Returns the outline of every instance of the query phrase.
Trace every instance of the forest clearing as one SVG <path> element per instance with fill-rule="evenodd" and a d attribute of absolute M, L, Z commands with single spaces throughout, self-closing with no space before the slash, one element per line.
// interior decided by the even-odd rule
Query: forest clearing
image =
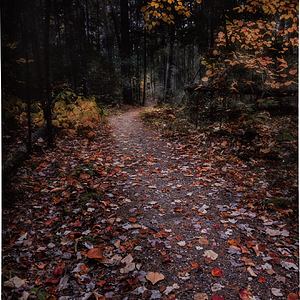
<path fill-rule="evenodd" d="M 3 2 L 2 9 L 2 291 L 2 299 L 56 299 L 60 300 L 151 299 L 234 300 L 299 299 L 298 146 L 298 2 L 291 0 L 228 0 L 156 0 L 150 1 L 116 0 L 44 0 L 31 2 L 11 0 Z"/>

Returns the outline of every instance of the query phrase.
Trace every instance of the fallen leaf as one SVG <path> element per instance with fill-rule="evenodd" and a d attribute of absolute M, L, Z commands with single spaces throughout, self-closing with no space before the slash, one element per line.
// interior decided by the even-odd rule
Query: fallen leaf
<path fill-rule="evenodd" d="M 267 234 L 271 236 L 277 236 L 281 234 L 281 231 L 279 230 L 275 230 L 268 228 L 267 227 L 266 232 Z"/>
<path fill-rule="evenodd" d="M 196 295 L 195 293 L 193 300 L 208 300 L 208 295 L 205 293 L 197 293 Z"/>
<path fill-rule="evenodd" d="M 100 248 L 94 248 L 90 249 L 87 253 L 87 257 L 91 259 L 103 259 L 103 250 Z"/>
<path fill-rule="evenodd" d="M 289 293 L 287 297 L 287 300 L 298 300 L 299 298 L 297 294 L 295 293 Z"/>
<path fill-rule="evenodd" d="M 137 221 L 138 220 L 134 217 L 131 217 L 127 220 L 132 223 L 136 223 Z"/>
<path fill-rule="evenodd" d="M 271 293 L 275 296 L 280 297 L 284 296 L 283 295 L 280 289 L 276 288 L 271 288 Z"/>
<path fill-rule="evenodd" d="M 185 271 L 181 272 L 178 272 L 178 277 L 183 280 L 185 280 L 185 281 L 190 279 L 190 274 L 187 272 L 183 272 Z"/>
<path fill-rule="evenodd" d="M 128 255 L 120 261 L 123 263 L 128 264 L 132 262 L 134 260 L 131 254 L 128 254 Z"/>
<path fill-rule="evenodd" d="M 227 241 L 229 245 L 236 246 L 240 245 L 238 243 L 235 239 L 231 239 Z"/>
<path fill-rule="evenodd" d="M 211 286 L 211 290 L 214 292 L 221 290 L 223 287 L 224 289 L 224 286 L 218 283 L 216 283 Z"/>
<path fill-rule="evenodd" d="M 102 287 L 106 284 L 106 280 L 101 280 L 97 282 L 96 285 Z"/>
<path fill-rule="evenodd" d="M 37 268 L 41 270 L 45 268 L 47 264 L 43 263 L 39 263 L 35 265 L 37 266 Z"/>
<path fill-rule="evenodd" d="M 259 283 L 265 283 L 266 282 L 266 278 L 264 277 L 259 277 L 258 280 Z"/>
<path fill-rule="evenodd" d="M 63 275 L 65 266 L 65 263 L 62 263 L 58 265 L 54 268 L 53 273 L 53 275 L 58 276 Z"/>
<path fill-rule="evenodd" d="M 179 289 L 179 285 L 176 283 L 175 283 L 171 286 L 167 286 L 165 290 L 164 289 L 164 294 L 166 295 L 170 294 L 173 290 L 178 289 Z"/>
<path fill-rule="evenodd" d="M 245 264 L 247 266 L 255 266 L 254 262 L 249 258 L 245 257 L 241 257 L 241 259 Z"/>
<path fill-rule="evenodd" d="M 223 275 L 223 271 L 219 268 L 216 267 L 212 269 L 211 272 L 212 276 L 217 277 L 222 277 Z"/>
<path fill-rule="evenodd" d="M 129 263 L 127 263 L 125 267 L 120 269 L 120 273 L 122 274 L 126 274 L 134 270 L 136 266 L 135 263 L 131 262 Z"/>
<path fill-rule="evenodd" d="M 239 296 L 241 300 L 251 300 L 252 298 L 252 293 L 247 289 L 241 289 L 239 292 Z"/>
<path fill-rule="evenodd" d="M 217 295 L 213 295 L 211 299 L 212 300 L 224 300 L 224 297 L 222 296 Z"/>
<path fill-rule="evenodd" d="M 70 276 L 66 275 L 65 276 L 61 278 L 58 286 L 58 291 L 60 291 L 66 289 L 68 286 L 69 277 Z"/>
<path fill-rule="evenodd" d="M 6 287 L 15 288 L 19 288 L 23 286 L 24 284 L 25 286 L 26 280 L 20 278 L 16 276 L 15 276 L 10 279 L 4 282 L 4 286 Z"/>
<path fill-rule="evenodd" d="M 200 267 L 198 262 L 191 262 L 191 268 L 192 270 L 199 269 L 199 267 Z"/>
<path fill-rule="evenodd" d="M 209 243 L 208 239 L 204 237 L 200 237 L 198 241 L 200 245 L 208 245 Z"/>
<path fill-rule="evenodd" d="M 102 259 L 101 262 L 106 265 L 117 265 L 121 262 L 122 258 L 120 255 L 116 254 L 114 256 L 109 259 L 107 258 Z"/>
<path fill-rule="evenodd" d="M 30 295 L 31 294 L 26 291 L 23 291 L 22 295 L 19 299 L 18 297 L 18 300 L 27 300 L 29 297 Z"/>
<path fill-rule="evenodd" d="M 148 272 L 146 276 L 146 279 L 152 283 L 153 285 L 160 281 L 164 279 L 166 277 L 162 274 L 157 272 Z"/>
<path fill-rule="evenodd" d="M 257 275 L 253 270 L 251 267 L 247 267 L 247 270 L 251 276 L 256 277 L 257 277 Z"/>
<path fill-rule="evenodd" d="M 187 244 L 186 243 L 185 241 L 181 241 L 177 243 L 179 246 L 183 247 Z"/>
<path fill-rule="evenodd" d="M 218 256 L 219 255 L 212 250 L 206 250 L 203 255 L 203 256 L 208 258 L 212 260 L 216 260 Z"/>
<path fill-rule="evenodd" d="M 46 284 L 50 284 L 53 285 L 51 284 L 55 285 L 58 284 L 60 280 L 58 279 L 60 278 L 46 278 L 45 282 Z"/>
<path fill-rule="evenodd" d="M 288 262 L 282 261 L 281 264 L 284 268 L 289 269 L 287 270 L 294 269 L 296 272 L 298 269 L 297 265 L 291 262 Z"/>

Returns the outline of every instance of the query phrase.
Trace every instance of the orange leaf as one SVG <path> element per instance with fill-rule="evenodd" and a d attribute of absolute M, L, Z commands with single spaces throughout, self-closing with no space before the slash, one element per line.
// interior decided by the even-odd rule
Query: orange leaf
<path fill-rule="evenodd" d="M 238 246 L 238 242 L 234 239 L 231 239 L 227 241 L 229 245 L 236 246 Z"/>
<path fill-rule="evenodd" d="M 200 267 L 198 262 L 193 261 L 192 263 L 191 261 L 191 266 L 192 270 L 196 269 L 200 269 L 198 268 Z"/>
<path fill-rule="evenodd" d="M 94 248 L 90 249 L 87 253 L 87 257 L 91 259 L 103 259 L 103 250 L 100 248 Z"/>
<path fill-rule="evenodd" d="M 136 223 L 137 221 L 138 220 L 134 217 L 131 217 L 127 220 L 132 223 Z"/>
<path fill-rule="evenodd" d="M 146 279 L 152 283 L 153 285 L 160 281 L 164 279 L 166 277 L 162 274 L 157 272 L 148 272 L 146 276 Z"/>
<path fill-rule="evenodd" d="M 85 264 L 82 264 L 80 267 L 80 273 L 84 274 L 88 273 L 89 269 Z"/>

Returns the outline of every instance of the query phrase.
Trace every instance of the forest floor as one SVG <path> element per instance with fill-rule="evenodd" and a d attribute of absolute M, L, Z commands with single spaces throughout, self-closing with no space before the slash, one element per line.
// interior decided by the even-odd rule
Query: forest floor
<path fill-rule="evenodd" d="M 285 208 L 273 210 L 262 209 L 253 199 L 268 197 L 272 194 L 265 179 L 268 168 L 258 165 L 253 168 L 224 150 L 225 143 L 216 150 L 216 143 L 203 139 L 203 143 L 194 146 L 183 140 L 172 141 L 163 137 L 160 132 L 144 125 L 139 114 L 144 110 L 135 108 L 109 118 L 109 124 L 101 126 L 94 139 L 88 139 L 83 136 L 58 137 L 55 150 L 46 150 L 31 157 L 19 171 L 13 183 L 19 199 L 9 207 L 3 209 L 2 269 L 3 277 L 2 299 L 111 299 L 231 299 L 298 299 L 298 225 L 294 218 L 292 209 Z"/>

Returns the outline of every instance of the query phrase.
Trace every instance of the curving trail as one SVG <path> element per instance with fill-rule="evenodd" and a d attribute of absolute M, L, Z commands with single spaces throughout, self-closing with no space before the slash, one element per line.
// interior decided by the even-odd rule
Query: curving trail
<path fill-rule="evenodd" d="M 251 210 L 241 204 L 242 192 L 234 196 L 229 192 L 230 183 L 226 183 L 224 178 L 216 176 L 214 182 L 209 173 L 216 172 L 207 161 L 201 159 L 197 153 L 192 153 L 183 145 L 164 140 L 159 134 L 145 127 L 139 117 L 140 109 L 135 109 L 116 117 L 111 118 L 110 122 L 117 147 L 116 152 L 117 162 L 122 166 L 129 177 L 118 186 L 119 191 L 132 201 L 121 208 L 120 214 L 126 218 L 131 215 L 137 218 L 138 223 L 157 232 L 140 243 L 141 252 L 136 254 L 143 263 L 143 271 L 156 271 L 165 274 L 169 287 L 176 283 L 181 287 L 178 291 L 178 299 L 192 299 L 198 293 L 206 293 L 210 295 L 221 295 L 228 299 L 240 299 L 245 293 L 244 299 L 251 299 L 250 293 L 258 299 L 286 299 L 286 295 L 294 291 L 297 280 L 296 269 L 285 267 L 284 261 L 295 262 L 296 244 L 291 243 L 289 229 L 285 223 Z M 206 250 L 212 250 L 219 255 L 215 261 L 203 256 Z"/>
<path fill-rule="evenodd" d="M 100 125 L 95 137 L 89 138 L 81 135 L 58 138 L 55 150 L 47 150 L 42 154 L 33 155 L 20 170 L 13 184 L 21 197 L 12 207 L 3 210 L 3 265 L 2 272 L 4 284 L 3 299 L 53 299 L 66 300 L 93 299 L 102 300 L 157 299 L 174 300 L 229 299 L 287 299 L 290 293 L 297 293 L 298 255 L 297 224 L 290 224 L 284 214 L 261 211 L 246 200 L 266 186 L 263 180 L 252 180 L 254 176 L 243 162 L 235 159 L 229 162 L 228 156 L 216 154 L 210 143 L 200 137 L 196 147 L 179 140 L 173 141 L 166 140 L 157 132 L 144 125 L 140 118 L 141 109 L 134 109 L 109 117 L 109 128 Z"/>

